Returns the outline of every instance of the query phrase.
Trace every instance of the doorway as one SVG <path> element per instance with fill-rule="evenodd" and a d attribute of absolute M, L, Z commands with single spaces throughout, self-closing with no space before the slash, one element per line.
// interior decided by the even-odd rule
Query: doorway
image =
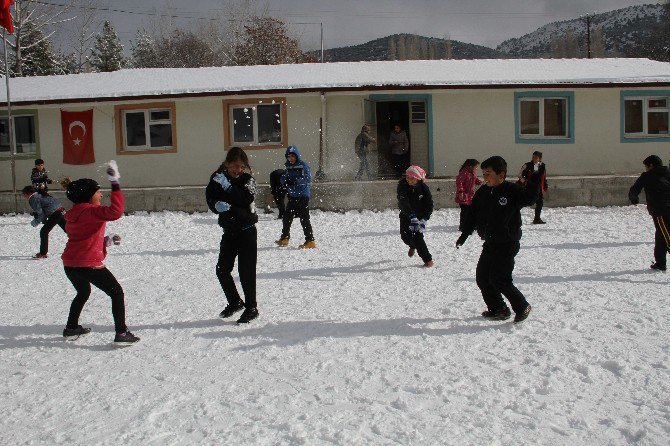
<path fill-rule="evenodd" d="M 410 147 L 407 162 L 411 159 L 411 153 L 412 149 L 410 129 L 410 107 L 408 101 L 381 101 L 376 103 L 376 118 L 377 129 L 376 140 L 377 138 L 378 157 L 377 162 L 378 166 L 377 175 L 379 179 L 390 179 L 395 178 L 394 162 L 389 143 L 389 137 L 395 125 L 399 125 L 405 131 L 410 142 Z"/>

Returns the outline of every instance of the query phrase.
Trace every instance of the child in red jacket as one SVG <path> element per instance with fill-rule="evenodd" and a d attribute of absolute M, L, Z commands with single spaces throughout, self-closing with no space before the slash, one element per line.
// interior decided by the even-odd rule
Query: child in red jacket
<path fill-rule="evenodd" d="M 482 184 L 482 181 L 478 177 L 476 172 L 480 163 L 475 159 L 466 159 L 459 171 L 456 181 L 456 187 L 455 202 L 459 204 L 461 210 L 459 224 L 459 231 L 463 231 L 464 223 L 471 208 L 472 200 L 475 192 L 474 187 Z"/>
<path fill-rule="evenodd" d="M 118 168 L 115 161 L 110 161 L 107 170 L 109 180 L 111 184 L 111 203 L 109 207 L 100 205 L 102 197 L 99 184 L 91 179 L 79 179 L 68 184 L 66 195 L 75 205 L 65 215 L 68 240 L 62 257 L 65 273 L 77 292 L 76 296 L 72 302 L 66 327 L 63 332 L 63 337 L 73 337 L 88 333 L 92 330 L 82 327 L 78 321 L 82 310 L 90 295 L 92 284 L 110 296 L 112 301 L 112 311 L 116 333 L 114 342 L 119 344 L 136 342 L 140 339 L 129 332 L 125 323 L 125 306 L 123 289 L 111 272 L 105 266 L 103 261 L 106 256 L 105 232 L 106 222 L 119 219 L 124 213 L 124 196 L 120 188 Z"/>

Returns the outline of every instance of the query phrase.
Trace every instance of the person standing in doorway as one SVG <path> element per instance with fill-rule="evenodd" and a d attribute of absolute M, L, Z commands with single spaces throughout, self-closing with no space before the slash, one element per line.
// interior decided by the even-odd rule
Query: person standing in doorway
<path fill-rule="evenodd" d="M 369 134 L 371 128 L 367 125 L 363 125 L 361 131 L 355 139 L 355 152 L 359 159 L 360 163 L 358 171 L 355 177 L 356 180 L 360 180 L 364 170 L 369 180 L 372 179 L 372 174 L 370 170 L 367 158 L 368 145 L 377 141 Z"/>
<path fill-rule="evenodd" d="M 542 152 L 534 150 L 531 161 L 524 164 L 519 175 L 518 183 L 525 187 L 529 187 L 530 184 L 536 185 L 538 192 L 535 208 L 535 212 L 533 224 L 545 224 L 546 222 L 541 219 L 541 213 L 543 206 L 543 199 L 548 189 L 548 186 L 546 178 L 546 166 L 542 161 Z"/>
<path fill-rule="evenodd" d="M 634 204 L 639 204 L 639 193 L 644 189 L 646 198 L 647 210 L 654 220 L 655 230 L 654 263 L 649 268 L 660 271 L 667 271 L 667 253 L 670 248 L 670 169 L 664 166 L 659 156 L 651 155 L 643 161 L 645 170 L 636 181 L 629 191 L 629 200 Z"/>
<path fill-rule="evenodd" d="M 406 167 L 407 158 L 409 150 L 409 141 L 406 133 L 399 124 L 395 124 L 389 138 L 389 144 L 393 160 L 396 177 L 401 178 Z"/>
<path fill-rule="evenodd" d="M 223 230 L 218 261 L 216 267 L 216 274 L 227 300 L 227 305 L 220 314 L 220 318 L 229 318 L 238 311 L 245 310 L 236 323 L 241 324 L 248 323 L 258 317 L 256 297 L 257 233 L 256 225 L 258 218 L 255 207 L 256 182 L 252 176 L 247 154 L 240 147 L 232 147 L 221 165 L 211 176 L 206 191 L 207 206 L 218 215 L 218 222 Z M 244 292 L 244 301 L 240 296 L 231 273 L 237 257 L 238 269 L 241 285 Z"/>

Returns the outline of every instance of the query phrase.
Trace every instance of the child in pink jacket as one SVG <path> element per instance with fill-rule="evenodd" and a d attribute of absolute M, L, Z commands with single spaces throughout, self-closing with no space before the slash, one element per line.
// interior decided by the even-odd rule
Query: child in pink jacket
<path fill-rule="evenodd" d="M 476 185 L 481 185 L 482 181 L 477 176 L 477 169 L 480 163 L 475 159 L 466 159 L 459 171 L 456 181 L 456 187 L 455 202 L 459 204 L 461 210 L 460 214 L 459 231 L 462 231 L 463 222 L 470 210 L 470 208 L 475 191 L 474 189 Z"/>

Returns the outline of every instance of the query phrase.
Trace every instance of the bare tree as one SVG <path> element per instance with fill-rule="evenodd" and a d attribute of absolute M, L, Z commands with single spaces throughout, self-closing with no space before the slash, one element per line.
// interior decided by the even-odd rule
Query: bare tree
<path fill-rule="evenodd" d="M 67 61 L 68 71 L 72 73 L 78 73 L 89 71 L 89 63 L 92 47 L 95 39 L 96 33 L 102 24 L 101 20 L 96 9 L 100 5 L 98 0 L 73 0 L 72 7 L 72 11 L 77 14 L 69 24 L 65 28 L 62 32 L 65 41 L 67 45 L 73 51 L 64 57 Z"/>
<path fill-rule="evenodd" d="M 245 25 L 245 40 L 234 49 L 234 62 L 238 65 L 269 65 L 287 63 L 301 63 L 312 60 L 300 49 L 299 41 L 288 36 L 285 23 L 281 20 L 268 17 L 255 17 L 250 25 Z"/>
<path fill-rule="evenodd" d="M 393 37 L 389 37 L 388 40 L 388 60 L 396 60 L 397 56 L 397 51 L 395 39 Z"/>
<path fill-rule="evenodd" d="M 73 19 L 68 16 L 71 6 L 70 2 L 63 6 L 56 6 L 46 5 L 33 0 L 16 0 L 14 6 L 14 13 L 13 17 L 15 30 L 13 39 L 8 39 L 8 44 L 13 54 L 12 70 L 16 76 L 24 76 L 24 52 L 29 51 L 33 47 L 44 44 L 44 41 L 50 42 L 50 38 L 55 33 L 54 28 L 65 22 Z M 39 30 L 40 36 L 36 39 L 33 38 Z"/>
<path fill-rule="evenodd" d="M 600 26 L 595 28 L 591 35 L 591 54 L 593 58 L 601 58 L 605 57 L 606 50 L 604 34 L 602 26 Z"/>

